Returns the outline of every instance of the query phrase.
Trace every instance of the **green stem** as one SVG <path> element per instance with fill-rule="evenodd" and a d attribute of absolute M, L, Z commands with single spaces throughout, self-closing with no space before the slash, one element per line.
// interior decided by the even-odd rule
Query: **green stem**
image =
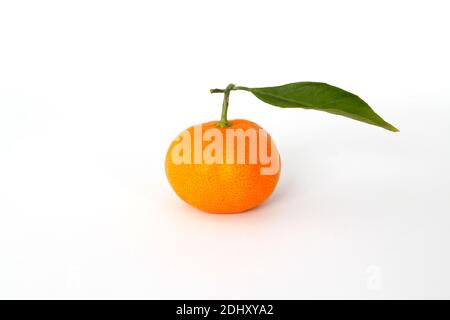
<path fill-rule="evenodd" d="M 247 87 L 241 86 L 235 86 L 230 89 L 230 90 L 234 91 L 238 90 L 249 91 L 252 89 Z M 226 89 L 220 89 L 216 88 L 214 89 L 210 89 L 210 93 L 225 93 Z"/>
<path fill-rule="evenodd" d="M 241 90 L 250 91 L 250 88 L 239 86 L 235 86 L 234 84 L 230 84 L 224 89 L 211 89 L 210 92 L 213 93 L 224 93 L 224 97 L 222 107 L 221 119 L 217 124 L 216 126 L 221 128 L 225 128 L 231 126 L 227 119 L 227 115 L 229 103 L 229 99 L 230 93 L 233 90 Z"/>
<path fill-rule="evenodd" d="M 229 84 L 224 91 L 224 95 L 222 107 L 221 120 L 217 123 L 217 127 L 224 128 L 231 126 L 227 119 L 227 115 L 229 103 L 229 101 L 230 91 L 236 86 L 233 84 Z"/>

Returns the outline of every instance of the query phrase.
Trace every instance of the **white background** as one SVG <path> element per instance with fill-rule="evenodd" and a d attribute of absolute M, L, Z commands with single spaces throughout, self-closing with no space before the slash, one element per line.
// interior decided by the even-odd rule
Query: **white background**
<path fill-rule="evenodd" d="M 450 298 L 450 126 L 450 83 L 449 6 L 447 1 L 178 1 L 0 1 L 0 298 L 369 298 Z M 303 110 L 285 110 L 268 106 L 245 92 L 232 92 L 229 117 L 254 120 L 271 133 L 281 153 L 283 169 L 280 182 L 273 196 L 259 208 L 240 215 L 213 215 L 199 212 L 178 199 L 165 179 L 164 156 L 170 141 L 187 126 L 219 118 L 222 96 L 208 94 L 211 87 L 224 87 L 231 82 L 246 86 L 270 86 L 299 81 L 323 81 L 359 94 L 382 116 L 401 130 L 398 134 L 330 114 Z"/>

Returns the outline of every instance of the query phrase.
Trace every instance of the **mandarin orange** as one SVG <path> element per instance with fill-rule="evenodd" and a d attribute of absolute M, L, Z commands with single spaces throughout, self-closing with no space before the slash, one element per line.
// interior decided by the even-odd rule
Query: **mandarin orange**
<path fill-rule="evenodd" d="M 257 206 L 270 196 L 278 181 L 280 173 L 279 167 L 280 161 L 278 152 L 270 136 L 257 124 L 247 120 L 231 120 L 228 127 L 222 128 L 217 126 L 218 122 L 214 121 L 191 127 L 182 132 L 171 144 L 167 152 L 165 163 L 166 174 L 171 186 L 179 197 L 192 206 L 204 211 L 214 213 L 236 213 L 245 211 Z M 243 133 L 245 139 L 239 140 Z M 214 142 L 216 148 L 211 146 Z M 238 158 L 240 151 L 242 157 Z M 268 170 L 271 165 L 273 170 Z M 251 133 L 256 131 L 256 135 Z"/>

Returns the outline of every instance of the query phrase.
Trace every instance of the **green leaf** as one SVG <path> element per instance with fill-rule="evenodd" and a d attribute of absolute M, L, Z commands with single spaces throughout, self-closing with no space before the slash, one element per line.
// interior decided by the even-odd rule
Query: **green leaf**
<path fill-rule="evenodd" d="M 298 82 L 275 87 L 251 88 L 246 89 L 251 92 L 259 99 L 267 103 L 278 107 L 287 108 L 296 108 L 313 109 L 347 117 L 356 120 L 380 127 L 395 132 L 400 131 L 377 115 L 374 111 L 368 104 L 356 95 L 339 88 L 324 83 L 314 82 Z"/>

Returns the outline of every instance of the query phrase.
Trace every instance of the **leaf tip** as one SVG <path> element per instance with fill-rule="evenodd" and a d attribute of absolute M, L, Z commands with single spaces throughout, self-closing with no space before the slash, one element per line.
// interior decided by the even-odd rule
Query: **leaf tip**
<path fill-rule="evenodd" d="M 400 132 L 400 130 L 392 125 L 388 123 L 387 122 L 387 126 L 385 128 L 390 131 L 395 132 Z"/>

